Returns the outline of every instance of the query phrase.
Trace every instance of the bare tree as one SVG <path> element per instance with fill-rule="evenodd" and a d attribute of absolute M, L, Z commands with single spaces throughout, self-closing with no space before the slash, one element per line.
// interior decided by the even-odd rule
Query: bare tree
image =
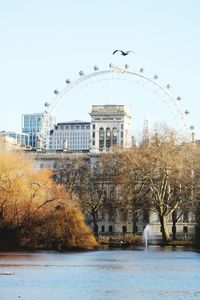
<path fill-rule="evenodd" d="M 78 157 L 73 157 L 73 156 L 66 159 L 58 160 L 54 167 L 54 172 L 53 177 L 55 181 L 55 182 L 63 184 L 65 187 L 70 196 L 71 200 L 76 200 L 77 192 L 79 192 L 80 188 L 80 183 L 82 179 L 83 175 L 87 169 L 89 164 L 88 161 L 87 161 L 82 158 Z"/>
<path fill-rule="evenodd" d="M 129 158 L 127 161 L 127 181 L 125 186 L 130 184 L 133 188 L 132 195 L 135 204 L 137 203 L 136 199 L 140 199 L 139 194 L 142 192 L 147 195 L 144 205 L 158 214 L 162 231 L 162 238 L 163 242 L 167 242 L 170 238 L 167 226 L 167 221 L 177 209 L 182 209 L 190 202 L 192 190 L 191 171 L 193 158 L 192 153 L 192 145 L 188 143 L 182 144 L 177 144 L 175 138 L 174 131 L 172 135 L 170 131 L 165 134 L 160 135 L 157 133 L 152 136 L 149 145 L 142 145 L 129 151 Z M 135 191 L 139 192 L 135 196 Z M 137 187 L 139 187 L 139 191 L 137 191 Z"/>

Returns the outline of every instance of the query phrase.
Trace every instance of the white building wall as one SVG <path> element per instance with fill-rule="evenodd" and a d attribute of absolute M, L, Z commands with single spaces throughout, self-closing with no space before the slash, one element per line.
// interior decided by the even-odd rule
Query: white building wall
<path fill-rule="evenodd" d="M 73 122 L 58 123 L 55 127 L 51 135 L 50 134 L 49 145 L 49 149 L 52 150 L 59 150 L 80 151 L 89 151 L 90 147 L 90 123 L 88 122 L 76 121 L 71 121 Z"/>

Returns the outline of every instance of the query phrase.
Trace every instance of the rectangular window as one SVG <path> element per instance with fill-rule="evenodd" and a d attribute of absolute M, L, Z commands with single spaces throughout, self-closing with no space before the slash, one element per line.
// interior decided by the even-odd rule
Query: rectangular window
<path fill-rule="evenodd" d="M 188 233 L 188 227 L 187 226 L 183 226 L 183 233 Z"/>
<path fill-rule="evenodd" d="M 126 226 L 122 226 L 122 232 L 124 235 L 127 231 L 127 227 Z"/>

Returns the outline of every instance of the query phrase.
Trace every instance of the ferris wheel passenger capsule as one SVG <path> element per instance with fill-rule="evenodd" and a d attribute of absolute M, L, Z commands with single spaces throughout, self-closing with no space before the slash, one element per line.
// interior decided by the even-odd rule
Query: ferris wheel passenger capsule
<path fill-rule="evenodd" d="M 94 71 L 98 71 L 99 69 L 99 68 L 96 64 L 94 67 Z"/>
<path fill-rule="evenodd" d="M 190 130 L 194 130 L 194 126 L 192 124 L 190 127 Z"/>
<path fill-rule="evenodd" d="M 179 96 L 177 98 L 178 101 L 181 101 L 182 98 Z"/>
<path fill-rule="evenodd" d="M 109 66 L 112 70 L 113 67 L 113 64 L 111 63 L 110 62 Z"/>
<path fill-rule="evenodd" d="M 187 109 L 185 112 L 186 116 L 187 115 L 190 113 Z"/>
<path fill-rule="evenodd" d="M 127 64 L 125 64 L 125 69 L 129 69 L 129 65 Z"/>
<path fill-rule="evenodd" d="M 46 101 L 44 105 L 46 106 L 44 107 L 49 107 L 49 103 L 47 102 Z"/>
<path fill-rule="evenodd" d="M 84 74 L 83 70 L 82 72 L 81 70 L 79 73 L 80 76 L 83 76 Z"/>
<path fill-rule="evenodd" d="M 70 84 L 72 82 L 68 79 L 66 79 L 66 84 Z"/>
<path fill-rule="evenodd" d="M 144 73 L 144 68 L 140 68 L 140 73 Z"/>
<path fill-rule="evenodd" d="M 166 86 L 167 89 L 170 89 L 171 87 L 168 83 Z"/>
<path fill-rule="evenodd" d="M 54 94 L 58 95 L 59 93 L 59 92 L 56 88 L 54 91 Z"/>
<path fill-rule="evenodd" d="M 156 73 L 154 76 L 154 79 L 158 79 L 158 75 Z"/>

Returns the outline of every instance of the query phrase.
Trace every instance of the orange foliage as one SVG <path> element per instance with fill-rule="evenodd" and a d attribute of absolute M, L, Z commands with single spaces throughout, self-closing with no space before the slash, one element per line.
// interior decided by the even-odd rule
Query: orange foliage
<path fill-rule="evenodd" d="M 55 240 L 60 239 L 65 241 L 65 246 L 84 248 L 90 245 L 97 245 L 90 231 L 84 223 L 82 214 L 77 208 L 73 208 L 69 195 L 63 185 L 57 184 L 52 180 L 52 172 L 49 170 L 33 170 L 30 163 L 20 155 L 16 155 L 4 153 L 0 153 L 0 229 L 13 229 L 17 230 L 21 240 L 25 246 L 31 243 L 37 246 L 42 242 L 47 241 L 48 232 L 51 231 L 51 239 Z"/>

